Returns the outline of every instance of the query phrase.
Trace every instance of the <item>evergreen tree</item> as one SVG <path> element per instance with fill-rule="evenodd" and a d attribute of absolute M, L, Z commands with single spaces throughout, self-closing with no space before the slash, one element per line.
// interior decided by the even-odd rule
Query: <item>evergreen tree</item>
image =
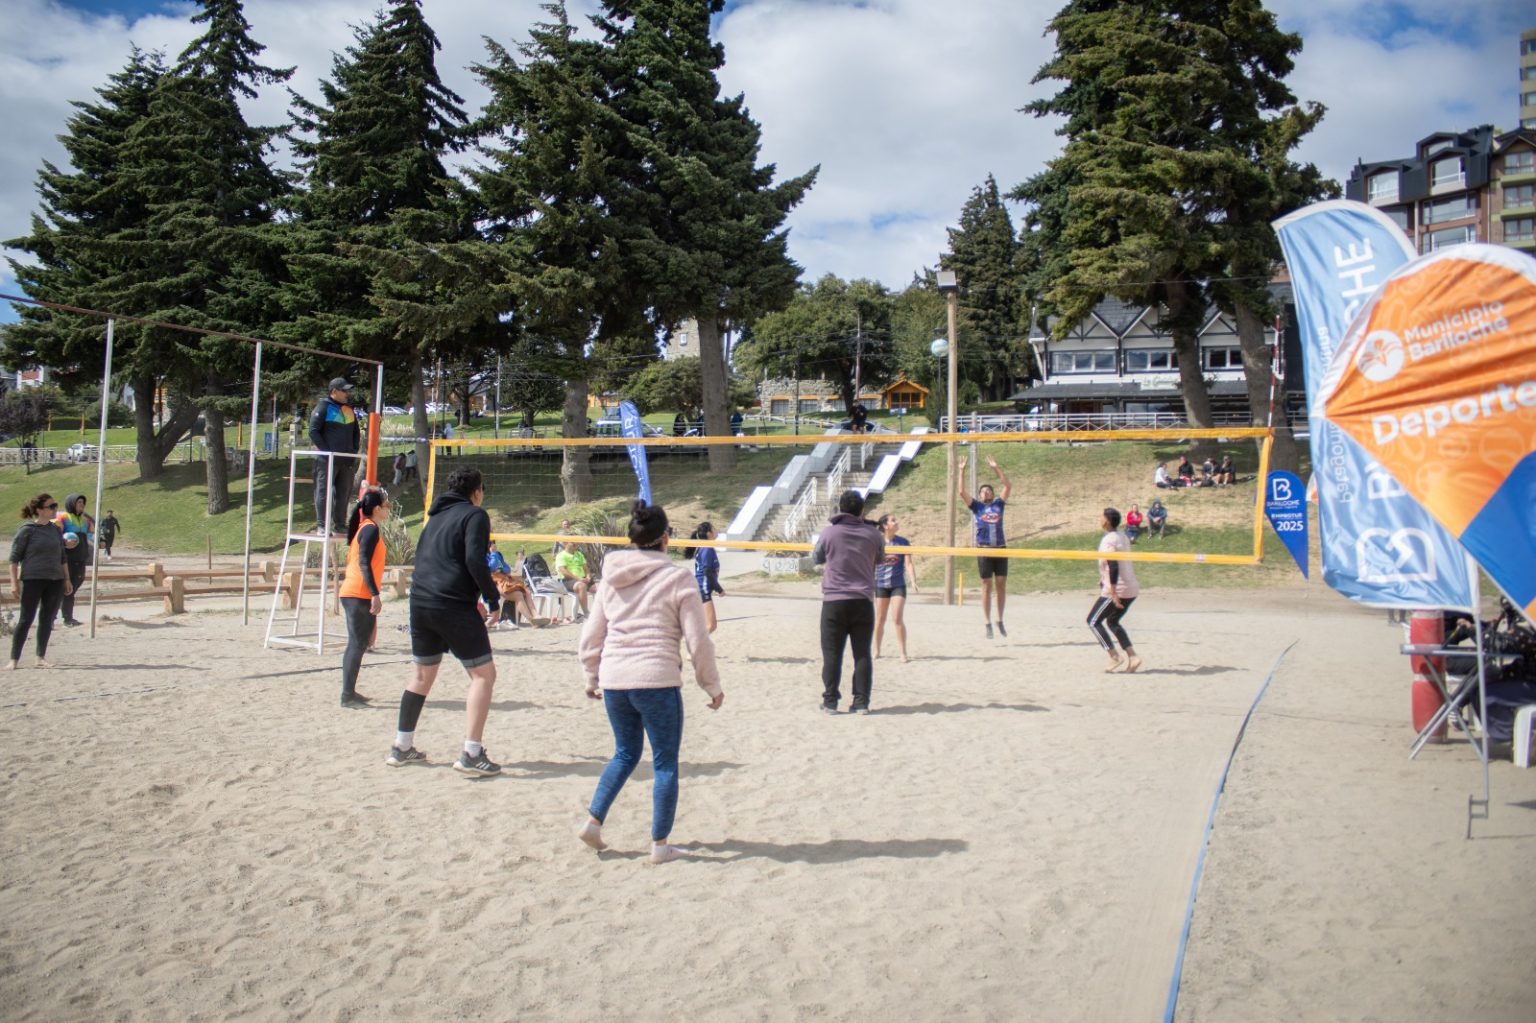
<path fill-rule="evenodd" d="M 962 378 L 974 383 L 985 401 L 1005 399 L 1012 392 L 1017 375 L 1028 374 L 1032 363 L 1028 347 L 1018 335 L 1022 291 L 1016 259 L 1018 240 L 994 178 L 989 174 L 983 185 L 976 187 L 962 209 L 958 228 L 948 229 L 950 252 L 941 257 L 940 267 L 956 272 L 961 285 L 958 312 L 962 361 L 958 371 Z"/>
<path fill-rule="evenodd" d="M 933 270 L 925 270 L 911 281 L 906 288 L 891 296 L 891 321 L 893 356 L 898 372 L 930 390 L 930 413 L 944 400 L 947 386 L 947 370 L 944 362 L 932 354 L 931 343 L 947 329 L 947 302 L 938 289 Z"/>
<path fill-rule="evenodd" d="M 562 2 L 545 6 L 551 21 L 536 26 L 520 50 L 522 65 L 504 48 L 488 40 L 489 60 L 473 69 L 492 93 L 482 120 L 488 135 L 481 147 L 487 161 L 469 173 L 482 214 L 484 241 L 466 252 L 467 262 L 481 262 L 480 289 L 501 288 L 506 295 L 514 331 L 538 347 L 537 368 L 568 382 L 562 417 L 563 437 L 586 437 L 591 350 L 637 334 L 643 323 L 645 300 L 619 239 L 626 233 L 616 211 L 615 152 L 623 149 L 623 128 L 604 103 L 609 96 L 607 52 L 601 43 L 577 39 Z M 591 497 L 590 448 L 566 447 L 560 474 L 566 503 L 585 502 Z"/>
<path fill-rule="evenodd" d="M 150 318 L 208 330 L 254 334 L 278 317 L 282 262 L 270 221 L 288 183 L 266 161 L 277 128 L 248 126 L 238 101 L 256 96 L 256 86 L 284 81 L 292 73 L 258 63 L 263 47 L 252 39 L 239 0 L 201 0 L 201 10 L 192 20 L 206 28 L 180 55 L 174 68 L 157 82 L 144 117 L 132 128 L 122 149 L 126 186 L 146 204 L 143 230 L 123 233 L 105 249 L 127 268 L 101 284 L 107 308 L 130 310 Z M 196 397 L 206 419 L 208 512 L 213 515 L 228 509 L 228 473 L 223 430 L 226 414 L 238 414 L 249 400 L 237 390 L 250 371 L 251 351 L 247 345 L 228 338 L 146 328 L 137 339 L 132 370 L 139 380 L 159 370 L 171 387 Z M 139 460 L 142 475 L 148 458 L 141 428 Z"/>
<path fill-rule="evenodd" d="M 1056 96 L 1029 105 L 1031 113 L 1064 116 L 1067 144 L 1061 156 L 1014 193 L 1032 205 L 1023 253 L 1027 277 L 1056 319 L 1057 331 L 1069 330 L 1105 295 L 1160 307 L 1160 323 L 1174 341 L 1188 418 L 1194 426 L 1210 425 L 1210 407 L 1199 356 L 1198 332 L 1213 301 L 1237 312 L 1254 394 L 1267 391 L 1267 363 L 1262 352 L 1262 294 L 1275 250 L 1267 222 L 1322 186 L 1314 169 L 1292 166 L 1285 155 L 1321 116 L 1321 108 L 1298 109 L 1283 80 L 1301 40 L 1280 32 L 1259 0 L 1072 0 L 1051 21 L 1058 49 L 1036 78 L 1064 82 Z"/>
<path fill-rule="evenodd" d="M 444 85 L 435 66 L 440 42 L 422 15 L 420 0 L 396 0 L 367 25 L 354 29 L 354 43 L 334 58 L 330 80 L 321 81 L 319 103 L 294 95 L 296 137 L 294 147 L 303 171 L 303 184 L 289 203 L 294 216 L 288 262 L 293 274 L 287 297 L 292 319 L 278 332 L 288 340 L 384 361 L 391 367 L 405 367 L 418 381 L 431 354 L 422 334 L 405 328 L 400 315 L 387 314 L 381 306 L 394 299 L 416 307 L 433 302 L 433 293 L 407 273 L 401 283 L 382 270 L 376 253 L 410 250 L 472 237 L 462 207 L 455 209 L 456 186 L 443 161 L 469 144 L 470 134 L 461 98 Z M 427 436 L 425 402 L 415 401 L 416 435 Z M 452 332 L 438 342 L 470 336 L 468 332 Z M 449 350 L 450 359 L 465 354 Z"/>
<path fill-rule="evenodd" d="M 159 54 L 134 49 L 124 69 L 97 91 L 98 103 L 77 102 L 61 140 L 70 161 L 67 169 L 44 162 L 37 184 L 43 213 L 33 216 L 29 235 L 5 243 L 31 254 L 36 262 L 10 261 L 19 283 L 29 296 L 54 303 L 148 315 L 157 305 L 131 305 L 123 293 L 127 283 L 159 273 L 159 253 L 146 243 L 151 205 L 131 166 L 130 141 L 141 128 L 167 71 Z M 154 416 L 156 393 L 167 375 L 165 335 L 139 325 L 119 321 L 114 338 L 114 362 L 135 392 L 139 477 L 149 479 L 160 475 L 164 460 L 197 417 L 197 406 L 178 388 L 171 389 L 170 416 L 157 428 Z M 20 305 L 20 321 L 5 332 L 4 358 L 9 366 L 40 364 L 54 367 L 68 388 L 76 372 L 88 383 L 97 383 L 104 338 L 102 323 L 86 317 Z"/>
<path fill-rule="evenodd" d="M 715 436 L 729 433 L 728 374 L 723 339 L 730 328 L 785 305 L 793 294 L 800 270 L 788 257 L 783 221 L 813 183 L 817 170 L 774 185 L 775 167 L 757 164 L 761 131 L 746 109 L 744 96 L 721 99 L 717 74 L 724 61 L 724 49 L 710 39 L 710 17 L 724 8 L 721 0 L 604 0 L 597 22 L 609 46 L 611 94 L 606 105 L 628 126 L 628 148 L 612 152 L 622 165 L 614 200 L 625 231 L 624 244 L 642 281 L 655 325 L 664 331 L 689 318 L 698 321 L 706 432 Z M 709 450 L 711 469 L 720 470 L 735 464 L 735 448 L 713 445 Z"/>

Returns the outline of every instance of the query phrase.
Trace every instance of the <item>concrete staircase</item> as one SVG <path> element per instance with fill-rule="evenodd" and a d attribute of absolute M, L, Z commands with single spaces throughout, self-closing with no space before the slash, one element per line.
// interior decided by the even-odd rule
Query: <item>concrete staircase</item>
<path fill-rule="evenodd" d="M 849 489 L 866 490 L 878 465 L 885 456 L 898 453 L 901 448 L 900 442 L 875 443 L 861 462 L 859 447 L 849 446 L 849 464 L 840 470 L 836 464 L 825 470 L 809 474 L 790 500 L 774 507 L 763 520 L 751 537 L 755 540 L 782 540 L 804 542 L 821 528 L 836 509 L 836 502 L 841 493 Z"/>

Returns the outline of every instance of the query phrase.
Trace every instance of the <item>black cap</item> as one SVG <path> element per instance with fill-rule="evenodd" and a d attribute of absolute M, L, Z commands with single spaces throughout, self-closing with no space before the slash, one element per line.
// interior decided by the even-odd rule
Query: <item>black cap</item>
<path fill-rule="evenodd" d="M 328 390 L 333 391 L 339 390 L 346 391 L 350 391 L 352 386 L 350 382 L 344 378 L 337 378 L 331 379 Z"/>

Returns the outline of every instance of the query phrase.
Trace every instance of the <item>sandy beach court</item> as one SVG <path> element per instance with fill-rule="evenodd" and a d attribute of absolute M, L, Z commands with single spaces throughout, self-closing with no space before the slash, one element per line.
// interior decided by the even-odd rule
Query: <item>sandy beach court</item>
<path fill-rule="evenodd" d="M 1215 789 L 1243 717 L 1267 677 L 1274 678 L 1238 752 L 1214 826 L 1178 995 L 1177 1020 L 1536 1020 L 1536 773 L 1494 762 L 1492 814 L 1464 841 L 1467 795 L 1481 792 L 1481 770 L 1466 744 L 1433 747 L 1409 763 L 1409 684 L 1399 628 L 1320 589 L 1147 592 L 1125 621 L 1148 668 L 1137 676 L 1108 675 L 1084 621 L 1086 594 L 1013 597 L 1007 639 L 984 640 L 978 608 L 910 603 L 912 663 L 901 664 L 889 635 L 869 717 L 819 714 L 818 603 L 812 585 L 795 583 L 722 599 L 718 640 L 727 701 L 715 714 L 689 686 L 677 841 L 695 856 L 660 868 L 647 865 L 650 770 L 637 771 L 604 830 L 616 850 L 598 857 L 573 838 L 612 742 L 602 709 L 583 698 L 572 627 L 495 634 L 500 678 L 485 742 L 505 775 L 472 782 L 448 769 L 462 738 L 463 672 L 446 667 L 416 734 L 433 767 L 395 771 L 383 766 L 408 665 L 404 603 L 392 602 L 359 686 L 378 708 L 340 710 L 336 656 L 261 648 L 262 628 L 226 610 L 105 622 L 93 643 L 74 630 L 56 635 L 53 671 L 23 670 L 0 681 L 4 848 L 0 879 L 0 1009 L 7 1020 L 438 1019 L 485 1020 L 1157 1020 L 1165 1013 L 1189 891 Z"/>

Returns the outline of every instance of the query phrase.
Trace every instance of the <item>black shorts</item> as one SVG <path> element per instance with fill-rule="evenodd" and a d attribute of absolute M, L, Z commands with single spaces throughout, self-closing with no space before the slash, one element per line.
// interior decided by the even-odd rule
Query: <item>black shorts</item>
<path fill-rule="evenodd" d="M 484 620 L 473 605 L 458 607 L 421 606 L 412 601 L 409 611 L 409 627 L 413 662 L 420 665 L 435 665 L 440 663 L 445 652 L 451 652 L 467 670 L 493 662 L 491 643 Z"/>
<path fill-rule="evenodd" d="M 893 597 L 899 597 L 905 599 L 907 595 L 907 588 L 903 585 L 894 587 L 876 587 L 874 592 L 877 599 L 887 599 Z"/>
<path fill-rule="evenodd" d="M 979 577 L 984 580 L 997 576 L 1006 578 L 1008 574 L 1009 558 L 994 556 L 977 556 L 977 565 Z"/>

